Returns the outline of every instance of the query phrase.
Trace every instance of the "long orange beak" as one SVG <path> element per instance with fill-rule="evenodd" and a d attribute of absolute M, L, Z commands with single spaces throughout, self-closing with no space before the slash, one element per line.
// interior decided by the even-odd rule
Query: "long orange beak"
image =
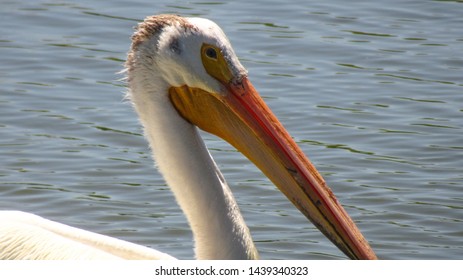
<path fill-rule="evenodd" d="M 306 217 L 342 251 L 349 257 L 353 259 L 377 259 L 375 254 L 364 237 L 334 195 L 314 166 L 308 159 L 261 98 L 248 79 L 244 77 L 238 82 L 231 82 L 225 83 L 226 90 L 221 93 L 212 93 L 196 88 L 186 86 L 170 88 L 169 92 L 171 100 L 178 111 L 183 117 L 200 128 L 224 139 L 240 151 L 265 173 L 269 178 Z"/>

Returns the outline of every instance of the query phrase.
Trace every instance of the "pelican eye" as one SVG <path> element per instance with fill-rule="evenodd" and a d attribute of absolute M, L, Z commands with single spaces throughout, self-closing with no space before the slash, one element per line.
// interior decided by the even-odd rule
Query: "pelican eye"
<path fill-rule="evenodd" d="M 201 47 L 201 57 L 203 65 L 207 73 L 221 82 L 225 84 L 229 83 L 232 79 L 233 75 L 229 67 L 229 64 L 226 59 L 221 49 L 217 46 L 204 43 Z"/>
<path fill-rule="evenodd" d="M 205 55 L 209 58 L 216 60 L 218 59 L 217 51 L 212 47 L 209 47 L 205 49 Z"/>

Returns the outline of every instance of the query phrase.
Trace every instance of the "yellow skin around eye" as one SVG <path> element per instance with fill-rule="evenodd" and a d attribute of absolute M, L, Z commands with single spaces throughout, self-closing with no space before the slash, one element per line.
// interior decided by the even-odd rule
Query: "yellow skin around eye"
<path fill-rule="evenodd" d="M 201 57 L 203 65 L 205 68 L 207 73 L 219 81 L 224 84 L 228 84 L 232 80 L 233 76 L 229 68 L 228 64 L 219 48 L 213 45 L 208 44 L 204 43 L 201 48 Z M 208 56 L 207 52 L 211 49 L 215 50 L 216 58 Z"/>

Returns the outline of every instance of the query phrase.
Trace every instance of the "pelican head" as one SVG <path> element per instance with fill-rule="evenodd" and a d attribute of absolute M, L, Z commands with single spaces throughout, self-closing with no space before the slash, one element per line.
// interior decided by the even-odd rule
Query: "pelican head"
<path fill-rule="evenodd" d="M 173 15 L 160 15 L 147 18 L 138 28 L 132 38 L 132 46 L 127 59 L 128 79 L 130 90 L 129 96 L 137 111 L 145 128 L 167 119 L 166 124 L 174 119 L 180 123 L 192 125 L 222 138 L 231 144 L 253 162 L 320 231 L 351 259 L 374 259 L 376 256 L 365 239 L 318 172 L 261 98 L 247 77 L 247 72 L 236 56 L 229 41 L 221 29 L 211 21 L 199 18 L 185 18 Z M 152 135 L 153 141 L 162 141 L 156 135 Z"/>

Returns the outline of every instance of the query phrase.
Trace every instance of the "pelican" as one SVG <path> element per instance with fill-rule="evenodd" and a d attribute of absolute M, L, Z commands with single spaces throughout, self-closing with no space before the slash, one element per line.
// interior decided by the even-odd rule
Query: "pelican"
<path fill-rule="evenodd" d="M 196 259 L 258 259 L 258 253 L 232 193 L 200 136 L 199 129 L 216 135 L 227 141 L 254 163 L 313 224 L 348 257 L 354 259 L 376 259 L 375 254 L 364 237 L 336 198 L 319 173 L 264 102 L 248 79 L 247 72 L 239 61 L 223 31 L 212 21 L 201 18 L 186 18 L 175 15 L 158 15 L 148 17 L 136 28 L 125 66 L 129 91 L 127 95 L 137 112 L 157 166 L 174 194 L 177 201 L 186 216 L 193 233 Z M 32 214 L 18 211 L 0 211 L 0 258 L 7 259 L 171 259 L 174 257 L 150 248 L 51 221 Z"/>

